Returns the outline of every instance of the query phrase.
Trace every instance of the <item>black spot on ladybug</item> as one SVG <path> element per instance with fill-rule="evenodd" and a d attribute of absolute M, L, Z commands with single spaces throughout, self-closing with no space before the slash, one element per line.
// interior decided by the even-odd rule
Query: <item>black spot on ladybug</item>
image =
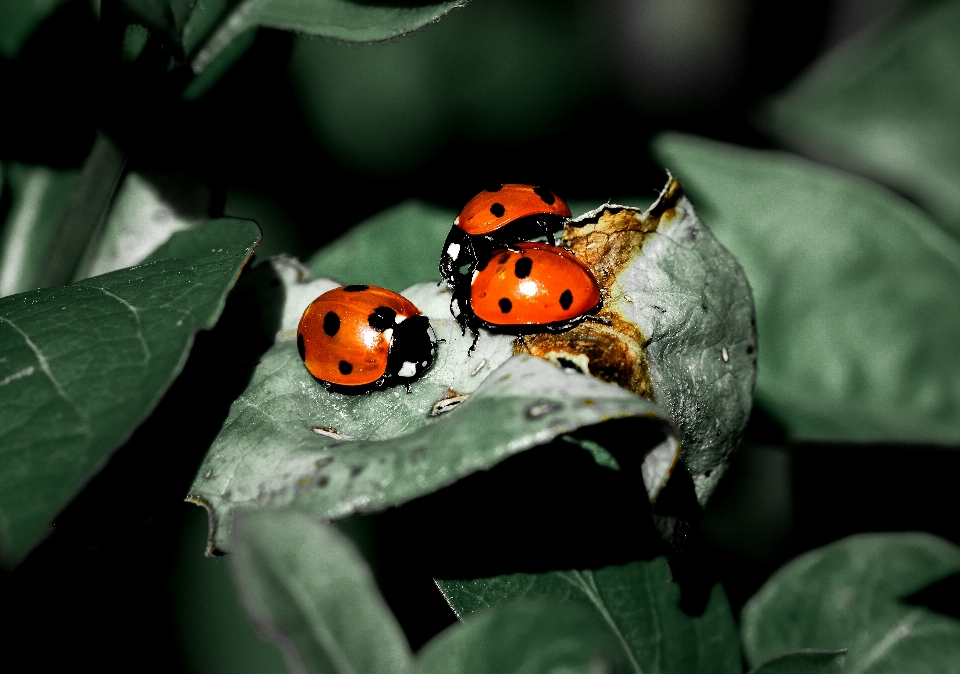
<path fill-rule="evenodd" d="M 499 192 L 502 188 L 502 184 L 495 184 L 486 188 L 486 191 L 494 193 Z"/>
<path fill-rule="evenodd" d="M 511 301 L 507 298 L 501 298 L 498 302 L 498 304 L 502 313 L 509 313 L 512 309 L 512 305 Z"/>
<path fill-rule="evenodd" d="M 503 217 L 505 213 L 505 207 L 501 204 L 499 202 L 495 202 L 490 208 L 490 212 L 497 218 Z"/>
<path fill-rule="evenodd" d="M 550 191 L 541 187 L 537 187 L 533 189 L 536 195 L 540 197 L 542 201 L 548 205 L 553 205 L 556 199 L 554 194 Z"/>
<path fill-rule="evenodd" d="M 516 277 L 521 279 L 529 276 L 531 272 L 533 262 L 531 258 L 521 257 L 515 264 L 514 270 Z"/>
<path fill-rule="evenodd" d="M 306 360 L 305 359 L 305 347 L 304 340 L 302 334 L 298 333 L 297 338 L 297 347 L 299 355 L 302 361 Z"/>
<path fill-rule="evenodd" d="M 358 284 L 349 285 L 344 287 L 343 290 L 346 292 L 361 292 L 366 290 L 370 287 L 368 285 Z"/>
<path fill-rule="evenodd" d="M 323 325 L 324 332 L 329 336 L 333 336 L 336 335 L 342 325 L 339 317 L 335 312 L 331 311 L 324 316 Z"/>
<path fill-rule="evenodd" d="M 570 290 L 566 289 L 560 296 L 559 300 L 561 307 L 565 310 L 569 309 L 572 304 L 573 300 L 573 296 Z"/>
<path fill-rule="evenodd" d="M 353 368 L 352 364 L 344 360 L 341 360 L 338 365 L 338 368 L 341 374 L 348 375 L 352 372 Z"/>
<path fill-rule="evenodd" d="M 381 306 L 375 309 L 374 313 L 370 314 L 368 318 L 369 325 L 374 329 L 382 332 L 390 328 L 394 327 L 395 323 L 396 313 L 392 308 Z"/>

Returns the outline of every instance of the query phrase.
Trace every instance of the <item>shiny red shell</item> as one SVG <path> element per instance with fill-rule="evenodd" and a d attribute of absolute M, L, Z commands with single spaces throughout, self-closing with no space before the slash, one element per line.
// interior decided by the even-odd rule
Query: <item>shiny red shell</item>
<path fill-rule="evenodd" d="M 471 308 L 476 317 L 490 325 L 501 326 L 543 325 L 565 322 L 593 312 L 601 302 L 601 295 L 596 281 L 590 270 L 572 254 L 561 248 L 538 242 L 523 242 L 515 245 L 521 252 L 502 250 L 494 251 L 487 265 L 474 273 L 471 289 Z"/>
<path fill-rule="evenodd" d="M 533 215 L 544 214 L 562 217 L 571 217 L 571 211 L 564 201 L 547 189 L 530 185 L 516 184 L 505 184 L 496 189 L 488 189 L 475 196 L 469 201 L 453 223 L 469 235 L 482 235 L 495 231 L 516 220 Z"/>
<path fill-rule="evenodd" d="M 308 371 L 316 378 L 332 384 L 347 386 L 363 386 L 377 382 L 386 372 L 393 333 L 391 321 L 422 315 L 416 306 L 404 297 L 394 292 L 377 286 L 353 285 L 336 288 L 322 294 L 309 305 L 301 317 L 297 331 L 298 349 Z M 384 315 L 391 319 L 384 324 Z"/>

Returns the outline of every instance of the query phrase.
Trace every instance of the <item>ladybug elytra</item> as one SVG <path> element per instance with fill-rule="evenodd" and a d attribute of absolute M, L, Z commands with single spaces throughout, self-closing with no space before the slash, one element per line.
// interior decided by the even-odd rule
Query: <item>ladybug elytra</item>
<path fill-rule="evenodd" d="M 365 391 L 401 383 L 406 385 L 423 374 L 431 365 L 435 354 L 437 341 L 429 321 L 409 300 L 394 292 L 377 286 L 350 285 L 333 289 L 317 297 L 304 312 L 297 328 L 297 345 L 300 356 L 310 374 L 326 386 L 333 386 L 348 391 Z"/>
<path fill-rule="evenodd" d="M 550 245 L 555 244 L 554 233 L 562 227 L 572 213 L 563 200 L 546 188 L 520 184 L 505 184 L 493 186 L 473 197 L 456 218 L 444 244 L 439 267 L 442 278 L 456 295 L 458 286 L 469 284 L 473 271 L 488 260 L 493 251 L 500 248 L 513 248 L 515 243 L 545 237 Z"/>
<path fill-rule="evenodd" d="M 515 250 L 503 249 L 493 251 L 487 263 L 475 269 L 469 291 L 462 290 L 454 296 L 451 307 L 455 317 L 475 333 L 479 327 L 520 333 L 565 331 L 590 318 L 602 308 L 602 296 L 592 272 L 571 253 L 561 248 L 538 242 L 516 243 Z"/>

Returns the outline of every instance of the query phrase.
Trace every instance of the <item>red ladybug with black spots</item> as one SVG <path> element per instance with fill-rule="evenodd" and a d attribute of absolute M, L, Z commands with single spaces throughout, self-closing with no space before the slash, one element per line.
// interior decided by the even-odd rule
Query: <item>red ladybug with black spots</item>
<path fill-rule="evenodd" d="M 568 330 L 586 320 L 607 322 L 594 316 L 602 307 L 602 296 L 595 278 L 589 269 L 567 250 L 539 242 L 516 243 L 514 250 L 502 249 L 494 251 L 488 261 L 477 266 L 468 289 L 460 288 L 450 305 L 455 317 L 477 336 L 479 328 L 517 333 L 560 332 Z"/>
<path fill-rule="evenodd" d="M 520 184 L 505 184 L 493 186 L 473 197 L 456 218 L 444 245 L 439 266 L 440 275 L 455 293 L 460 285 L 469 285 L 474 269 L 487 261 L 494 250 L 501 248 L 514 249 L 514 243 L 545 237 L 550 245 L 555 245 L 554 232 L 561 229 L 572 213 L 562 199 L 546 188 Z"/>
<path fill-rule="evenodd" d="M 348 285 L 331 290 L 317 297 L 302 314 L 297 331 L 297 345 L 300 357 L 310 374 L 326 386 L 342 392 L 365 392 L 398 384 L 406 385 L 421 376 L 432 364 L 436 350 L 437 341 L 429 320 L 409 300 L 394 292 L 380 287 L 365 285 Z"/>

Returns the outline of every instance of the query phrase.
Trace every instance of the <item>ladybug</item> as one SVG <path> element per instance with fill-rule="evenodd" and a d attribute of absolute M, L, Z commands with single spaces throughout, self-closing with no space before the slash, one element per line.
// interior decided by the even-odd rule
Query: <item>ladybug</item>
<path fill-rule="evenodd" d="M 495 249 L 512 248 L 514 243 L 544 237 L 550 245 L 555 245 L 554 232 L 562 228 L 572 212 L 563 200 L 546 188 L 520 184 L 505 184 L 492 186 L 471 199 L 456 218 L 445 242 L 439 266 L 441 277 L 454 292 L 459 285 L 468 284 L 473 270 L 486 261 Z M 466 266 L 466 273 L 461 271 Z"/>
<path fill-rule="evenodd" d="M 436 349 L 437 340 L 429 321 L 409 300 L 394 292 L 380 287 L 365 285 L 347 285 L 325 292 L 310 303 L 302 315 L 297 330 L 297 346 L 300 357 L 310 374 L 326 386 L 345 392 L 362 392 L 402 383 L 409 389 L 409 383 L 423 374 L 432 364 Z"/>
<path fill-rule="evenodd" d="M 567 331 L 585 320 L 606 321 L 592 316 L 602 308 L 602 296 L 593 273 L 568 250 L 535 241 L 516 243 L 515 249 L 494 250 L 488 262 L 481 262 L 475 270 L 469 289 L 457 292 L 450 306 L 456 319 L 477 335 L 479 327 L 495 330 L 522 333 Z"/>

